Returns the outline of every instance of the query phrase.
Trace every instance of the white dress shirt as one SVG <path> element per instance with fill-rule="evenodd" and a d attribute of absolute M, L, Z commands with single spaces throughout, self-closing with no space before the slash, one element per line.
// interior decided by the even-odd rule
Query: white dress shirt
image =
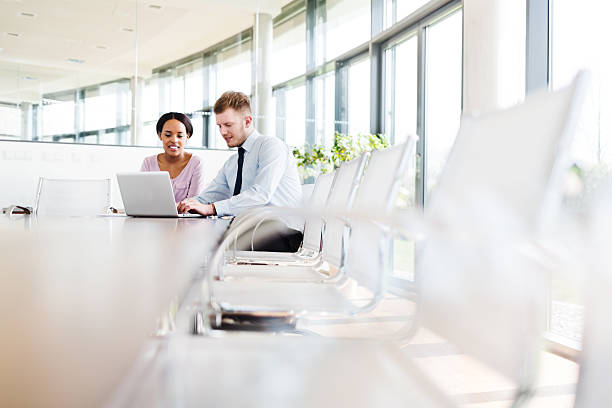
<path fill-rule="evenodd" d="M 227 161 L 214 179 L 197 198 L 200 202 L 208 204 L 212 202 L 218 215 L 238 215 L 244 211 L 255 207 L 268 206 L 297 207 L 301 203 L 302 191 L 295 160 L 287 145 L 281 140 L 275 137 L 265 136 L 254 130 L 241 146 L 245 150 L 242 174 L 242 186 L 240 194 L 232 196 L 237 176 L 238 164 L 238 154 L 232 155 Z"/>

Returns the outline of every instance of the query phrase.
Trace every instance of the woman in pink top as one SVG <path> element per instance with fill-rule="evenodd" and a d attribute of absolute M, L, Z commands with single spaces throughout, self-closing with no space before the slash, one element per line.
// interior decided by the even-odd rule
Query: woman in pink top
<path fill-rule="evenodd" d="M 190 138 L 193 132 L 193 127 L 189 117 L 182 113 L 170 112 L 161 116 L 157 122 L 156 129 L 158 136 L 162 142 L 164 152 L 157 155 L 150 156 L 145 158 L 141 167 L 141 171 L 165 171 L 169 172 L 174 193 L 174 198 L 177 203 L 188 198 L 195 196 L 203 189 L 202 176 L 202 164 L 199 157 L 184 151 L 185 142 Z"/>

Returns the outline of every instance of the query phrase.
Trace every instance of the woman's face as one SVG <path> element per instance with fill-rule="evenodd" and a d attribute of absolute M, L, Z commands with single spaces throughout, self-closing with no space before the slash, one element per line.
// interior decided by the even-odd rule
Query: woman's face
<path fill-rule="evenodd" d="M 177 157 L 183 155 L 184 144 L 188 137 L 185 126 L 183 123 L 175 119 L 170 119 L 164 123 L 162 130 L 158 135 L 162 142 L 165 153 L 172 157 Z"/>

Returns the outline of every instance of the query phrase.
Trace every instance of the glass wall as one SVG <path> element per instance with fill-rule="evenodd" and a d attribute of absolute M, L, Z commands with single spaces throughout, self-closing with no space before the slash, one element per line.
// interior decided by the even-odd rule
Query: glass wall
<path fill-rule="evenodd" d="M 460 10 L 427 27 L 425 32 L 427 48 L 426 55 L 426 72 L 425 91 L 426 95 L 425 124 L 426 155 L 427 159 L 426 174 L 426 194 L 430 193 L 435 186 L 455 139 L 458 130 L 462 106 L 462 11 Z"/>
<path fill-rule="evenodd" d="M 306 66 L 306 13 L 304 7 L 302 11 L 287 20 L 276 23 L 273 30 L 273 61 L 271 79 L 274 84 L 278 84 L 301 75 L 305 72 Z"/>
<path fill-rule="evenodd" d="M 370 61 L 367 57 L 351 63 L 348 69 L 348 131 L 349 135 L 366 134 L 370 133 Z"/>
<path fill-rule="evenodd" d="M 384 130 L 392 142 L 397 143 L 404 141 L 409 134 L 417 135 L 418 71 L 418 39 L 415 32 L 411 32 L 406 36 L 388 44 L 385 50 L 385 81 L 384 92 L 385 96 L 384 105 L 385 109 Z"/>
<path fill-rule="evenodd" d="M 551 0 L 550 77 L 550 88 L 558 89 L 570 83 L 579 70 L 588 69 L 592 75 L 592 85 L 586 99 L 573 144 L 571 148 L 572 169 L 569 173 L 566 194 L 566 209 L 573 212 L 581 212 L 585 210 L 586 199 L 602 182 L 612 166 L 612 55 L 606 52 L 612 28 L 608 20 L 609 3 L 601 0 L 586 0 L 579 3 L 566 0 Z M 555 339 L 579 343 L 581 339 L 583 320 L 583 302 L 580 277 L 572 274 L 554 275 L 551 286 L 549 330 Z"/>
<path fill-rule="evenodd" d="M 20 107 L 14 104 L 0 104 L 0 137 L 8 139 L 16 139 L 20 137 L 21 131 L 21 111 Z"/>
<path fill-rule="evenodd" d="M 338 57 L 342 54 L 357 46 L 370 40 L 371 34 L 371 4 L 370 0 L 327 0 L 325 10 L 326 18 L 325 29 L 322 34 L 326 37 L 323 43 L 326 51 L 321 55 L 325 55 L 325 62 Z"/>

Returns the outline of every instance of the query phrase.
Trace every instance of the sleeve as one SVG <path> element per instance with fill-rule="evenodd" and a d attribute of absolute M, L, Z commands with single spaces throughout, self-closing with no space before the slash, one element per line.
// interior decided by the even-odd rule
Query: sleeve
<path fill-rule="evenodd" d="M 261 145 L 259 152 L 257 174 L 253 186 L 237 195 L 225 200 L 214 202 L 216 211 L 218 215 L 236 215 L 248 208 L 267 205 L 277 189 L 284 174 L 288 159 L 286 148 L 281 142 L 270 138 Z"/>
<path fill-rule="evenodd" d="M 198 157 L 197 160 L 197 165 L 194 170 L 191 176 L 190 185 L 189 189 L 187 193 L 187 198 L 195 197 L 204 189 L 203 176 L 203 164 Z"/>
<path fill-rule="evenodd" d="M 213 203 L 217 201 L 226 199 L 231 196 L 230 189 L 227 182 L 227 178 L 225 176 L 225 164 L 220 170 L 216 176 L 206 188 L 197 196 L 195 198 L 202 203 L 207 204 Z"/>
<path fill-rule="evenodd" d="M 146 157 L 143 161 L 141 166 L 140 171 L 147 172 L 147 171 L 151 171 L 149 164 L 149 157 Z"/>

